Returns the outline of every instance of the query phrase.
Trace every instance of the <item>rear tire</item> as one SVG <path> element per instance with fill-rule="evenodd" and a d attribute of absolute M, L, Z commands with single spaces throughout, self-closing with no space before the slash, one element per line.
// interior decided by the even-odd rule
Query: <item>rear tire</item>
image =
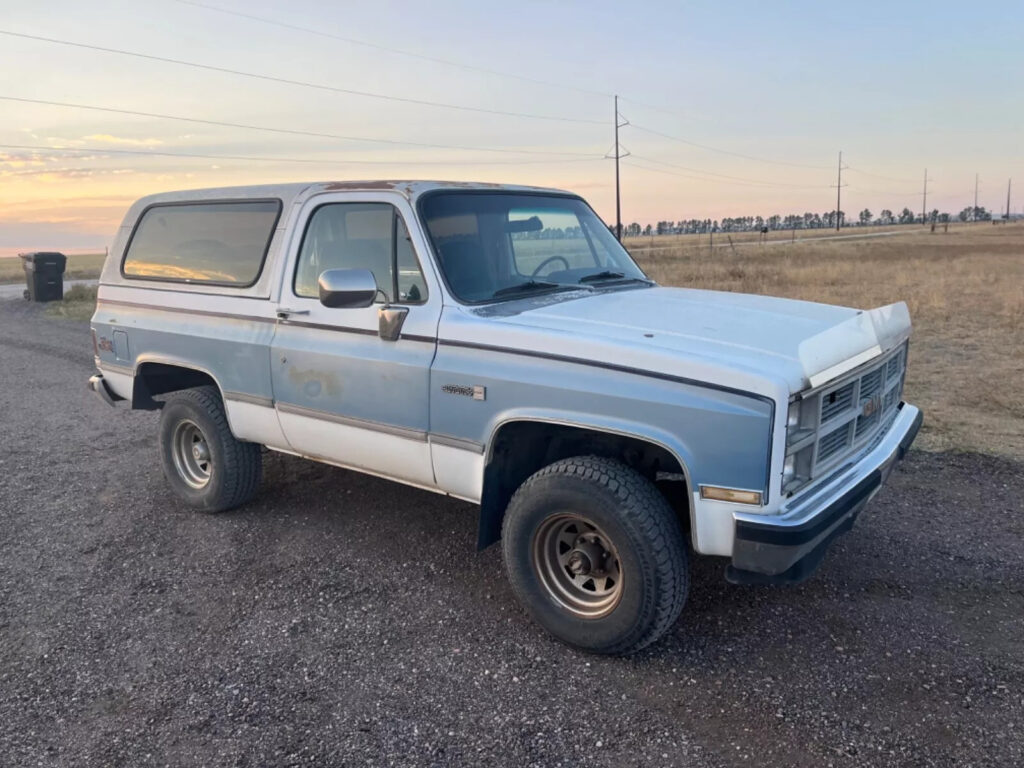
<path fill-rule="evenodd" d="M 237 440 L 231 432 L 222 400 L 215 386 L 203 386 L 175 392 L 169 395 L 161 411 L 159 437 L 164 475 L 176 494 L 189 505 L 207 512 L 221 512 L 243 504 L 255 495 L 262 476 L 262 459 L 260 445 Z"/>
<path fill-rule="evenodd" d="M 674 624 L 685 603 L 689 585 L 687 549 L 676 514 L 652 482 L 619 461 L 593 456 L 564 459 L 536 472 L 514 493 L 503 522 L 503 553 L 512 589 L 532 617 L 557 639 L 578 649 L 605 654 L 630 654 L 656 641 Z"/>

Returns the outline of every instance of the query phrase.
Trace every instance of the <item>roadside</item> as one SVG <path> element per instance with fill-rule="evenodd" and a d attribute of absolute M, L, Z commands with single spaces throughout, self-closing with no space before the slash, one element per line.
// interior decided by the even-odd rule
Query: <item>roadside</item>
<path fill-rule="evenodd" d="M 21 299 L 26 288 L 24 280 L 19 283 L 5 284 L 0 284 L 0 300 Z M 65 300 L 67 300 L 69 292 L 78 287 L 95 287 L 98 283 L 98 279 L 64 279 Z"/>
<path fill-rule="evenodd" d="M 1 301 L 0 398 L 7 440 L 0 442 L 0 646 L 0 752 L 12 765 L 251 765 L 348 764 L 680 766 L 1007 766 L 1024 764 L 1024 464 L 979 455 L 912 452 L 851 533 L 839 539 L 816 578 L 797 588 L 734 587 L 722 581 L 722 561 L 702 558 L 693 564 L 690 603 L 665 641 L 628 660 L 579 655 L 544 636 L 513 601 L 497 549 L 474 552 L 475 509 L 466 503 L 289 457 L 268 453 L 262 494 L 242 511 L 210 517 L 181 508 L 164 487 L 155 445 L 156 414 L 106 408 L 84 388 L 93 363 L 87 323 L 48 317 L 41 306 Z"/>
<path fill-rule="evenodd" d="M 95 280 L 99 277 L 105 258 L 105 253 L 80 253 L 67 255 L 67 262 L 64 276 L 65 282 L 79 280 Z M 0 288 L 13 284 L 19 284 L 24 285 L 25 281 L 23 262 L 19 257 L 0 257 Z"/>
<path fill-rule="evenodd" d="M 867 232 L 852 234 L 806 236 L 806 235 L 797 236 L 795 230 L 775 230 L 771 232 L 772 238 L 763 240 L 750 239 L 749 233 L 737 233 L 736 242 L 731 242 L 733 233 L 723 232 L 715 233 L 719 242 L 714 242 L 709 238 L 708 248 L 734 248 L 755 246 L 759 247 L 770 246 L 804 244 L 816 244 L 829 241 L 858 240 L 925 232 L 925 228 L 908 228 L 879 232 Z M 680 244 L 658 246 L 641 242 L 643 238 L 638 237 L 634 243 L 631 239 L 624 240 L 623 244 L 632 255 L 639 256 L 649 252 L 664 251 L 680 251 Z M 705 247 L 698 242 L 686 245 L 697 248 Z M 739 239 L 738 234 L 746 235 L 743 239 Z M 780 237 L 791 233 L 792 236 Z M 802 234 L 808 230 L 801 230 Z"/>

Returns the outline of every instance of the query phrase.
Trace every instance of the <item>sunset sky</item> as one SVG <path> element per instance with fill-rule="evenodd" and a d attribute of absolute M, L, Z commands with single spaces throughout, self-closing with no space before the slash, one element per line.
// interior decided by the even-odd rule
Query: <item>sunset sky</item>
<path fill-rule="evenodd" d="M 976 171 L 981 177 L 979 204 L 1003 211 L 1008 177 L 1016 177 L 1015 212 L 1024 204 L 1024 10 L 1019 2 L 964 3 L 562 2 L 313 2 L 309 0 L 179 0 L 63 2 L 0 0 L 0 31 L 128 51 L 327 87 L 313 88 L 0 33 L 0 254 L 29 249 L 103 248 L 132 199 L 161 190 L 282 181 L 371 178 L 441 178 L 527 183 L 568 188 L 584 195 L 607 221 L 614 221 L 614 164 L 601 157 L 612 149 L 613 92 L 622 96 L 622 144 L 634 155 L 622 163 L 623 222 L 821 211 L 834 209 L 837 150 L 845 154 L 843 210 L 921 208 L 922 176 L 929 169 L 928 208 L 955 213 L 972 202 Z M 26 99 L 322 134 L 317 137 L 11 100 Z M 331 88 L 473 108 L 455 109 L 339 92 Z M 364 141 L 360 138 L 462 147 L 453 149 Z"/>

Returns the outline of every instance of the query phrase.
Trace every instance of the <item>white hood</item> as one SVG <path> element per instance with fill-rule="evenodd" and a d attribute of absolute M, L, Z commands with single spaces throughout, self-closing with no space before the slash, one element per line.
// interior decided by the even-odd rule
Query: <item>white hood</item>
<path fill-rule="evenodd" d="M 891 348 L 909 336 L 910 322 L 906 304 L 900 303 L 868 311 L 795 300 L 725 292 L 659 287 L 647 289 L 605 292 L 555 301 L 557 294 L 544 301 L 520 301 L 506 307 L 499 320 L 507 324 L 547 331 L 577 342 L 557 351 L 565 355 L 599 340 L 610 342 L 628 357 L 628 350 L 668 353 L 691 361 L 784 379 L 793 393 L 825 382 Z M 487 312 L 494 322 L 500 313 Z"/>

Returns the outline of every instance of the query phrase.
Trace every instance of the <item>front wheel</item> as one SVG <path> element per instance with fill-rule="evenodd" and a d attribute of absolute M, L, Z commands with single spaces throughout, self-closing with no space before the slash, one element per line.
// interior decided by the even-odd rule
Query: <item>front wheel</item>
<path fill-rule="evenodd" d="M 190 505 L 208 512 L 220 512 L 244 503 L 254 495 L 261 480 L 262 464 L 260 446 L 236 439 L 230 429 L 223 404 L 217 389 L 211 385 L 173 392 L 162 408 L 159 428 L 162 463 L 165 476 L 177 495 Z"/>
<path fill-rule="evenodd" d="M 538 471 L 519 488 L 506 511 L 502 535 L 504 557 L 512 588 L 534 619 L 558 639 L 570 645 L 591 652 L 621 654 L 634 652 L 659 639 L 677 619 L 688 593 L 688 557 L 682 531 L 673 510 L 651 481 L 618 461 L 590 456 L 564 459 Z"/>

